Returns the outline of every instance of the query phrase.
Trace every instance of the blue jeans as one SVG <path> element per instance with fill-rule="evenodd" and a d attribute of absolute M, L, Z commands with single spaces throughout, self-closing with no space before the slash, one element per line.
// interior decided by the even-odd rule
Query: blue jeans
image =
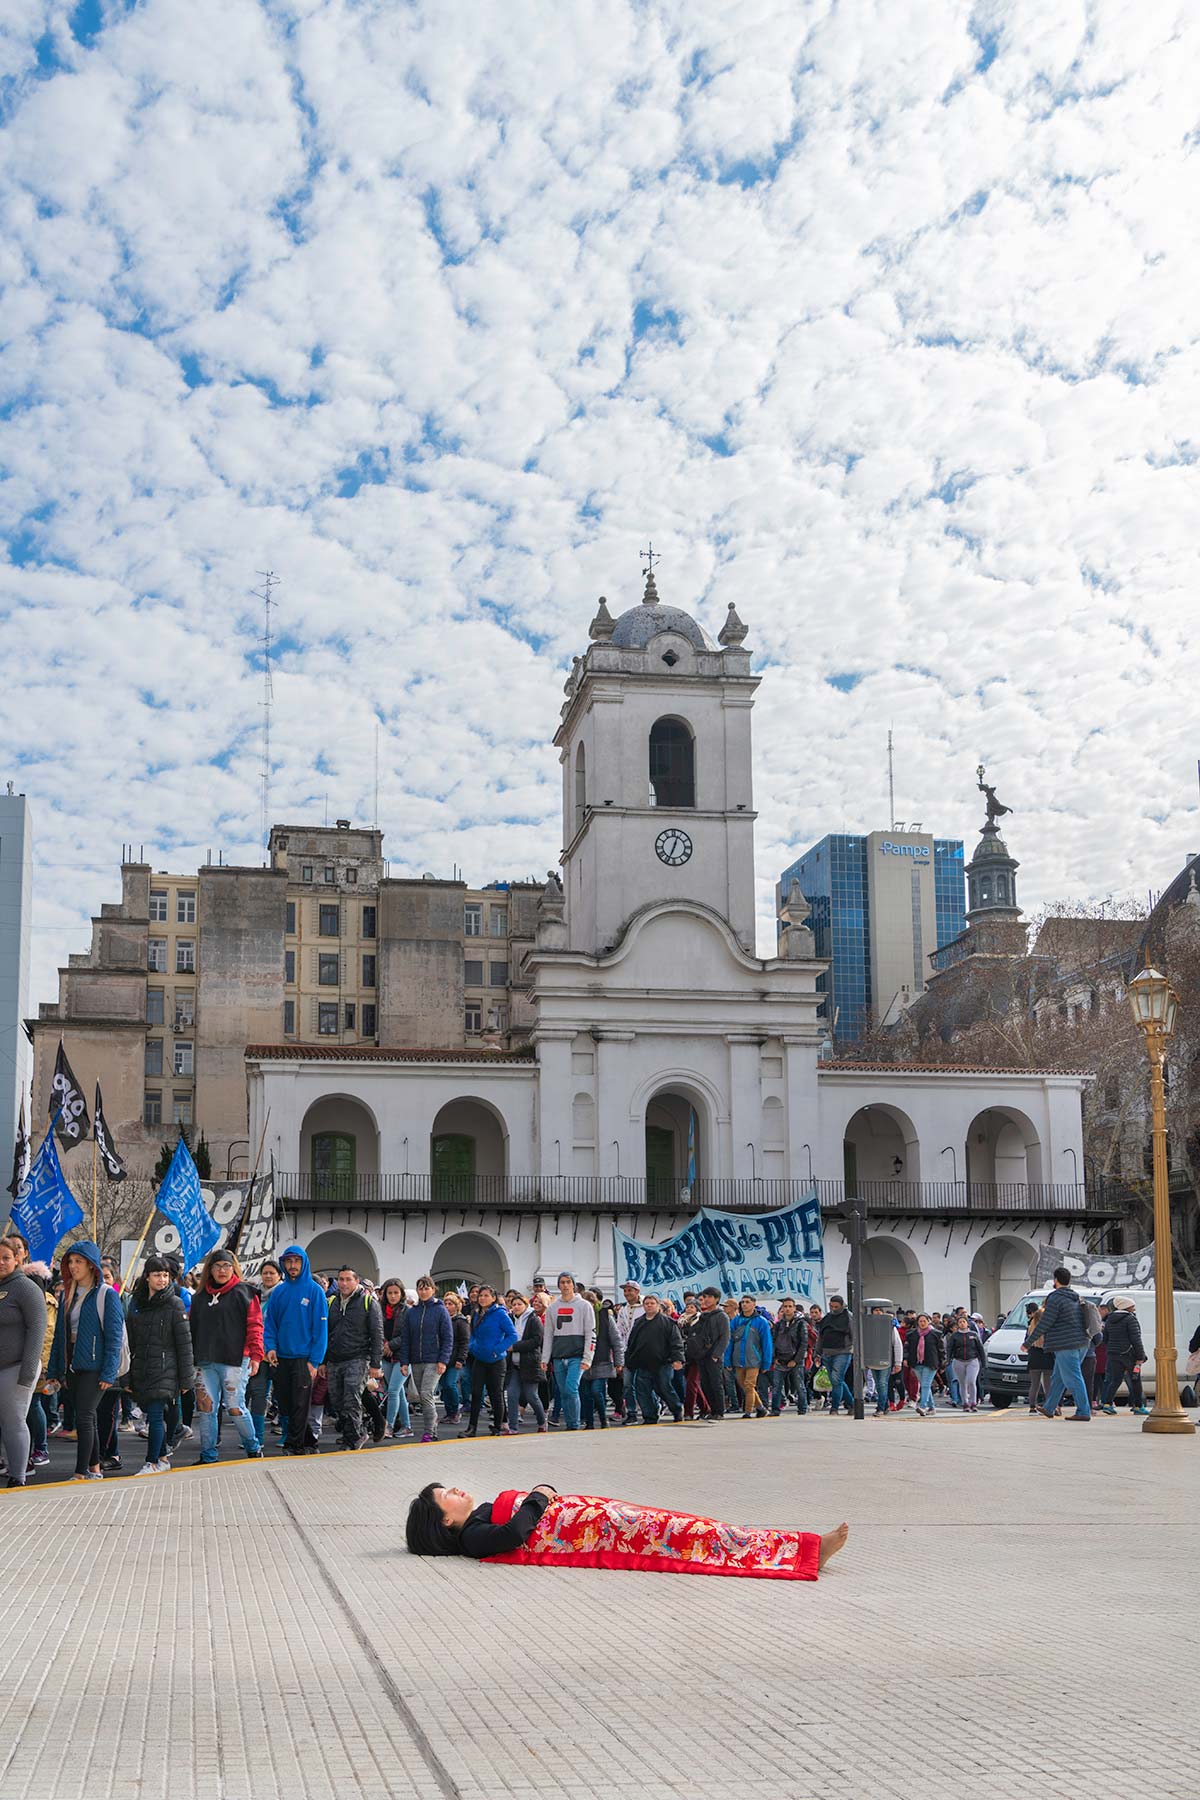
<path fill-rule="evenodd" d="M 557 1356 L 553 1362 L 557 1391 L 566 1431 L 579 1429 L 581 1412 L 580 1397 L 580 1384 L 582 1368 L 582 1357 L 561 1358 Z"/>
<path fill-rule="evenodd" d="M 593 1414 L 598 1412 L 598 1423 L 602 1429 L 607 1426 L 607 1377 L 594 1377 L 589 1374 L 581 1380 L 581 1400 L 583 1424 L 590 1428 L 593 1424 Z"/>
<path fill-rule="evenodd" d="M 218 1459 L 218 1408 L 224 1403 L 226 1413 L 236 1428 L 243 1447 L 247 1451 L 261 1449 L 249 1415 L 245 1409 L 245 1393 L 249 1370 L 248 1361 L 244 1359 L 239 1365 L 201 1364 L 197 1366 L 197 1376 L 209 1394 L 212 1404 L 209 1412 L 196 1411 L 195 1417 L 200 1443 L 200 1463 L 215 1463 Z"/>
<path fill-rule="evenodd" d="M 1068 1388 L 1074 1398 L 1079 1416 L 1083 1418 L 1091 1418 L 1091 1407 L 1081 1367 L 1085 1347 L 1081 1346 L 1073 1349 L 1056 1350 L 1054 1354 L 1055 1360 L 1049 1392 L 1043 1411 L 1052 1417 Z"/>
<path fill-rule="evenodd" d="M 918 1404 L 923 1410 L 933 1410 L 934 1404 L 932 1389 L 933 1383 L 938 1371 L 936 1367 L 919 1364 L 915 1366 L 919 1387 Z"/>
<path fill-rule="evenodd" d="M 160 1400 L 146 1402 L 145 1410 L 148 1430 L 147 1440 L 146 1462 L 155 1463 L 164 1459 L 166 1446 L 165 1410 L 167 1402 Z"/>
<path fill-rule="evenodd" d="M 523 1380 L 519 1370 L 510 1365 L 505 1388 L 508 1427 L 513 1433 L 519 1429 L 521 1405 L 528 1405 L 532 1408 L 539 1431 L 546 1423 L 545 1409 L 540 1397 L 537 1380 Z"/>
<path fill-rule="evenodd" d="M 470 1380 L 465 1366 L 460 1369 L 450 1364 L 441 1379 L 440 1390 L 447 1418 L 452 1420 L 469 1404 L 470 1394 Z"/>
<path fill-rule="evenodd" d="M 872 1368 L 871 1372 L 875 1382 L 876 1390 L 876 1411 L 885 1414 L 888 1410 L 888 1399 L 891 1371 L 890 1366 L 881 1368 Z"/>
<path fill-rule="evenodd" d="M 402 1429 L 406 1431 L 411 1428 L 410 1415 L 406 1392 L 407 1375 L 402 1374 L 400 1364 L 393 1360 L 388 1365 L 386 1412 L 386 1424 L 389 1429 L 394 1429 L 398 1415 L 402 1420 Z"/>
<path fill-rule="evenodd" d="M 850 1353 L 839 1353 L 823 1357 L 824 1365 L 830 1377 L 830 1412 L 837 1412 L 843 1396 L 845 1407 L 848 1411 L 853 1409 L 853 1396 L 845 1380 L 846 1372 L 850 1365 L 852 1358 Z"/>
<path fill-rule="evenodd" d="M 657 1423 L 659 1415 L 659 1398 L 674 1418 L 682 1418 L 682 1408 L 676 1396 L 671 1378 L 673 1373 L 672 1365 L 666 1364 L 654 1370 L 636 1370 L 636 1394 L 639 1408 L 646 1423 Z"/>
<path fill-rule="evenodd" d="M 637 1419 L 636 1386 L 636 1371 L 626 1366 L 623 1371 L 623 1392 L 625 1412 L 624 1416 L 626 1424 L 636 1423 Z"/>

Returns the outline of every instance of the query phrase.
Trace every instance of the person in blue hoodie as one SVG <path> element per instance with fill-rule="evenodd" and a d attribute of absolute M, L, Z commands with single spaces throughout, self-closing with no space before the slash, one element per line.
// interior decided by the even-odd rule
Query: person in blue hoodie
<path fill-rule="evenodd" d="M 726 1353 L 726 1365 L 732 1368 L 738 1388 L 743 1396 L 743 1420 L 761 1417 L 764 1411 L 757 1392 L 758 1380 L 763 1371 L 770 1369 L 773 1358 L 773 1344 L 770 1323 L 752 1296 L 743 1295 L 731 1323 L 730 1341 Z"/>
<path fill-rule="evenodd" d="M 499 1301 L 494 1289 L 482 1283 L 478 1291 L 478 1311 L 468 1346 L 471 1377 L 471 1397 L 469 1425 L 461 1436 L 476 1437 L 483 1395 L 486 1388 L 493 1419 L 491 1435 L 501 1435 L 505 1419 L 504 1390 L 508 1349 L 517 1342 L 518 1334 L 510 1314 Z"/>
<path fill-rule="evenodd" d="M 271 1365 L 279 1412 L 288 1420 L 288 1433 L 282 1447 L 285 1454 L 299 1455 L 308 1452 L 305 1437 L 313 1380 L 326 1355 L 328 1336 L 328 1302 L 324 1286 L 312 1275 L 307 1254 L 297 1243 L 287 1246 L 279 1259 L 284 1279 L 270 1291 L 263 1309 L 264 1359 Z"/>
<path fill-rule="evenodd" d="M 101 1395 L 112 1388 L 117 1379 L 124 1333 L 124 1312 L 117 1291 L 105 1287 L 100 1250 L 95 1243 L 83 1239 L 72 1244 L 63 1259 L 63 1288 L 47 1370 L 48 1384 L 66 1387 L 74 1407 L 77 1441 L 75 1481 L 103 1479 L 96 1416 Z"/>

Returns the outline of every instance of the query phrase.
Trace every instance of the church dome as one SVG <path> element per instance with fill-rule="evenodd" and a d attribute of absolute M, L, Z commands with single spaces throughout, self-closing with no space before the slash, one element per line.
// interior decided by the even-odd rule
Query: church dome
<path fill-rule="evenodd" d="M 619 648 L 643 649 L 658 633 L 673 632 L 684 637 L 699 651 L 716 652 L 717 646 L 696 620 L 680 608 L 662 605 L 659 601 L 652 571 L 648 576 L 642 603 L 621 614 L 616 621 L 610 642 Z"/>

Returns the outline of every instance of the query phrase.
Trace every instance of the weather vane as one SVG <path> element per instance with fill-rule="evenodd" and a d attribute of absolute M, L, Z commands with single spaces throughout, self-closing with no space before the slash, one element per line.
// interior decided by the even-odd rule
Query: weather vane
<path fill-rule="evenodd" d="M 652 541 L 646 550 L 639 553 L 639 557 L 646 565 L 646 575 L 652 575 L 654 564 L 661 559 L 661 554 L 653 552 Z"/>

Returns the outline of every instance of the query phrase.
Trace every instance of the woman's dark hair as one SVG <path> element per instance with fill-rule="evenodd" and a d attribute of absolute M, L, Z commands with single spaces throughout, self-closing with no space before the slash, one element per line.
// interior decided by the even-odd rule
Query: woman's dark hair
<path fill-rule="evenodd" d="M 136 1309 L 148 1305 L 150 1294 L 147 1276 L 156 1272 L 172 1275 L 171 1266 L 165 1258 L 151 1255 L 145 1261 L 133 1291 L 133 1302 Z"/>
<path fill-rule="evenodd" d="M 260 1267 L 264 1268 L 270 1266 L 279 1274 L 282 1280 L 283 1272 L 280 1263 L 273 1258 L 266 1258 Z"/>
<path fill-rule="evenodd" d="M 407 1305 L 407 1291 L 403 1279 L 396 1277 L 389 1277 L 382 1281 L 377 1291 L 378 1296 L 382 1301 L 386 1301 L 387 1291 L 390 1287 L 396 1286 L 400 1291 L 402 1305 Z"/>
<path fill-rule="evenodd" d="M 446 1524 L 441 1511 L 433 1496 L 435 1489 L 443 1484 L 430 1483 L 411 1501 L 406 1524 L 406 1540 L 409 1553 L 416 1555 L 460 1555 L 457 1531 Z"/>

